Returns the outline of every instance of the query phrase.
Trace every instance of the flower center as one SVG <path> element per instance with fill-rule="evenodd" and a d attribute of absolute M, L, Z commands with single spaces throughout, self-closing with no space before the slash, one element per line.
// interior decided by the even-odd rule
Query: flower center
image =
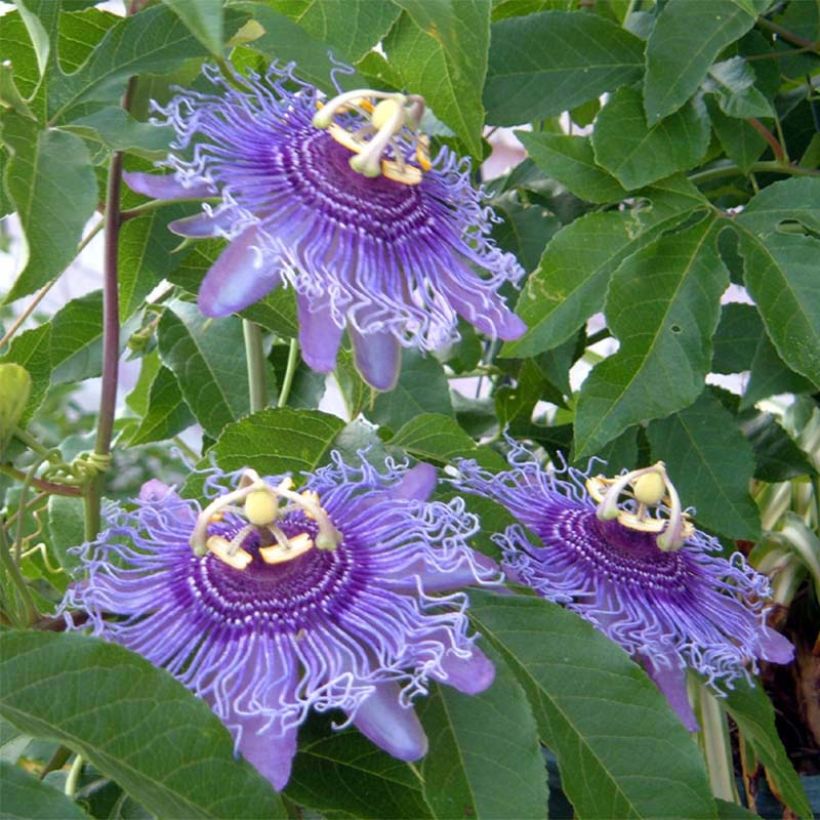
<path fill-rule="evenodd" d="M 369 576 L 367 557 L 352 544 L 340 543 L 335 550 L 309 549 L 290 555 L 287 560 L 271 562 L 266 558 L 263 533 L 258 529 L 246 532 L 239 542 L 239 550 L 248 557 L 243 567 L 235 566 L 213 550 L 203 559 L 193 559 L 186 588 L 209 614 L 223 624 L 239 626 L 249 623 L 278 632 L 297 634 L 316 625 L 318 619 L 337 617 L 366 587 Z M 278 516 L 277 525 L 286 539 L 292 543 L 304 535 L 315 542 L 319 534 L 319 525 L 301 509 L 293 509 Z M 209 523 L 207 539 L 218 538 L 232 544 L 247 528 L 237 516 L 230 513 L 223 520 Z"/>
<path fill-rule="evenodd" d="M 333 551 L 338 547 L 341 537 L 323 508 L 316 493 L 308 490 L 300 494 L 293 491 L 293 481 L 288 477 L 274 487 L 262 480 L 255 471 L 248 469 L 243 473 L 237 489 L 216 498 L 200 513 L 190 539 L 191 547 L 198 556 L 209 552 L 234 569 L 244 570 L 254 561 L 254 555 L 246 546 L 251 545 L 261 560 L 270 565 L 288 563 L 314 549 Z M 286 531 L 280 524 L 280 518 L 299 510 L 304 519 L 316 524 L 299 532 Z M 245 519 L 247 523 L 226 533 L 212 531 L 211 526 L 220 522 L 228 512 Z"/>
<path fill-rule="evenodd" d="M 429 142 L 425 136 L 418 133 L 418 126 L 424 110 L 424 99 L 419 96 L 375 91 L 370 89 L 360 89 L 340 94 L 320 106 L 313 118 L 313 126 L 327 131 L 333 139 L 353 154 L 348 161 L 353 171 L 366 177 L 382 176 L 405 185 L 418 185 L 422 180 L 423 172 L 430 170 Z M 409 164 L 401 141 L 409 141 L 415 149 L 416 165 Z"/>
<path fill-rule="evenodd" d="M 681 548 L 684 542 L 694 534 L 694 528 L 683 511 L 677 491 L 668 476 L 663 462 L 659 461 L 653 466 L 629 472 L 615 479 L 598 476 L 588 479 L 586 485 L 591 497 L 599 503 L 595 514 L 600 521 L 617 520 L 622 527 L 639 532 L 656 534 L 656 544 L 662 551 L 673 551 Z M 622 494 L 631 498 L 638 504 L 634 509 L 618 506 Z M 649 515 L 650 507 L 668 513 L 668 518 L 663 518 Z"/>
<path fill-rule="evenodd" d="M 646 588 L 680 592 L 686 589 L 685 577 L 691 572 L 683 554 L 679 552 L 664 552 L 659 549 L 653 534 L 626 527 L 616 520 L 602 521 L 587 507 L 577 506 L 556 511 L 553 525 L 546 534 L 545 543 L 554 542 L 572 550 L 577 559 L 594 568 L 596 572 L 620 583 Z"/>

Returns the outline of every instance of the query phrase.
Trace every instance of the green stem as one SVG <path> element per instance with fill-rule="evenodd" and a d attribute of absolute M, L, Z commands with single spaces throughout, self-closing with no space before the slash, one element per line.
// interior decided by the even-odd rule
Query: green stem
<path fill-rule="evenodd" d="M 737 175 L 744 176 L 748 173 L 777 173 L 785 175 L 804 176 L 820 176 L 820 171 L 793 165 L 787 165 L 774 161 L 760 161 L 752 164 L 747 173 L 733 163 L 729 163 L 691 175 L 687 178 L 695 184 L 699 184 L 724 177 Z"/>
<path fill-rule="evenodd" d="M 72 496 L 80 496 L 82 491 L 77 487 L 56 483 L 37 478 L 33 478 L 30 484 L 42 492 L 55 495 Z M 18 481 L 25 481 L 26 474 L 10 465 L 0 464 L 0 473 L 4 474 Z"/>
<path fill-rule="evenodd" d="M 4 566 L 22 601 L 24 612 L 24 616 L 15 618 L 20 626 L 29 626 L 38 620 L 39 614 L 25 580 L 17 564 L 13 559 L 6 535 L 4 524 L 0 523 L 0 561 Z M 13 615 L 17 616 L 17 612 L 8 614 Z"/>
<path fill-rule="evenodd" d="M 252 413 L 259 412 L 267 406 L 266 366 L 261 328 L 255 323 L 243 318 L 243 329 L 249 385 L 250 408 Z"/>
<path fill-rule="evenodd" d="M 209 202 L 218 203 L 221 199 L 214 197 L 193 197 L 189 199 L 182 198 L 172 201 L 160 199 L 150 201 L 126 210 L 123 210 L 120 215 L 120 221 L 124 222 L 170 205 L 175 205 L 184 202 Z"/>
<path fill-rule="evenodd" d="M 51 457 L 54 453 L 38 441 L 26 431 L 16 426 L 13 430 L 14 437 L 27 446 L 32 451 L 47 458 Z"/>
<path fill-rule="evenodd" d="M 25 523 L 25 515 L 28 491 L 35 477 L 37 471 L 43 462 L 47 460 L 47 455 L 40 455 L 33 462 L 26 473 L 23 481 L 19 497 L 18 506 L 18 517 L 16 535 L 13 548 L 14 560 L 19 565 L 22 555 L 22 546 Z"/>
<path fill-rule="evenodd" d="M 297 339 L 293 338 L 290 343 L 286 370 L 276 407 L 280 408 L 286 406 L 289 396 L 298 363 L 299 348 Z"/>
<path fill-rule="evenodd" d="M 814 51 L 818 50 L 818 43 L 807 39 L 765 18 L 762 17 L 757 19 L 757 25 L 779 35 L 782 39 L 802 48 Z"/>
<path fill-rule="evenodd" d="M 718 798 L 731 802 L 739 803 L 734 777 L 730 739 L 726 717 L 716 699 L 702 683 L 698 688 L 698 697 L 700 710 L 701 740 L 713 795 Z"/>
<path fill-rule="evenodd" d="M 123 154 L 115 151 L 110 162 L 105 209 L 105 239 L 103 281 L 103 356 L 100 404 L 94 453 L 101 461 L 108 458 L 112 439 L 118 386 L 120 324 L 119 319 L 118 265 L 119 247 L 119 233 L 121 225 L 120 198 L 122 179 Z M 84 525 L 86 540 L 92 540 L 99 531 L 101 523 L 101 502 L 104 477 L 102 473 L 92 477 L 85 486 L 85 514 Z M 131 77 L 123 99 L 123 108 L 128 111 L 135 86 L 135 78 Z"/>

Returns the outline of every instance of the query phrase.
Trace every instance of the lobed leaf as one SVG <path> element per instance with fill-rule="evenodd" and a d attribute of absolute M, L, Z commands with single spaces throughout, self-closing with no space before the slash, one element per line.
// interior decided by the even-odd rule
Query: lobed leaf
<path fill-rule="evenodd" d="M 0 714 L 24 732 L 62 742 L 116 781 L 151 812 L 164 817 L 233 818 L 286 817 L 283 805 L 270 786 L 248 763 L 234 759 L 232 741 L 227 731 L 206 704 L 168 674 L 123 647 L 79 634 L 38 632 L 31 630 L 3 630 L 0 634 Z"/>

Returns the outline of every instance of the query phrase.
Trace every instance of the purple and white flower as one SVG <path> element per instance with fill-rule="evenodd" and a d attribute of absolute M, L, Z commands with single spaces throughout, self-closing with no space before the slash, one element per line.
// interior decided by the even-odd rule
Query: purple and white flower
<path fill-rule="evenodd" d="M 145 484 L 135 505 L 109 507 L 106 531 L 82 550 L 82 576 L 69 588 L 62 607 L 70 624 L 72 611 L 87 611 L 94 634 L 128 647 L 167 670 L 207 702 L 235 736 L 236 748 L 280 790 L 288 782 L 299 727 L 311 710 L 338 710 L 372 741 L 402 761 L 423 757 L 428 741 L 410 702 L 436 680 L 468 693 L 477 693 L 491 685 L 495 670 L 469 633 L 466 595 L 456 590 L 468 584 L 497 582 L 500 576 L 491 560 L 474 553 L 465 542 L 478 526 L 459 498 L 446 503 L 426 501 L 437 482 L 434 468 L 423 463 L 411 469 L 388 460 L 384 473 L 365 462 L 353 468 L 334 452 L 332 464 L 308 475 L 304 490 L 296 492 L 289 477 L 261 478 L 251 470 L 227 475 L 214 468 L 205 475 L 206 506 L 184 498 L 156 479 Z"/>
<path fill-rule="evenodd" d="M 356 363 L 366 381 L 378 389 L 391 389 L 399 373 L 401 345 L 432 351 L 456 339 L 459 315 L 485 334 L 507 340 L 519 337 L 527 326 L 507 308 L 498 291 L 506 282 L 517 282 L 524 273 L 512 255 L 501 251 L 488 235 L 495 216 L 470 181 L 470 162 L 443 148 L 431 164 L 416 129 L 423 102 L 417 97 L 362 90 L 324 101 L 316 88 L 295 79 L 292 68 L 271 66 L 264 77 L 254 74 L 225 76 L 212 65 L 202 69 L 214 92 L 183 91 L 158 111 L 175 131 L 174 153 L 163 164 L 173 170 L 172 175 L 124 174 L 133 190 L 160 199 L 212 197 L 220 201 L 199 215 L 172 223 L 171 229 L 186 237 L 223 236 L 231 241 L 203 279 L 198 302 L 205 315 L 221 316 L 240 311 L 286 281 L 296 289 L 302 354 L 309 367 L 324 373 L 333 369 L 345 325 L 350 336 Z"/>
<path fill-rule="evenodd" d="M 528 585 L 545 598 L 564 605 L 586 618 L 642 664 L 690 731 L 699 728 L 686 692 L 686 668 L 691 668 L 705 677 L 710 684 L 731 687 L 733 680 L 757 671 L 758 659 L 788 664 L 794 655 L 791 643 L 766 625 L 766 601 L 770 592 L 767 578 L 752 569 L 738 551 L 727 559 L 718 540 L 694 528 L 688 520 L 662 463 L 615 478 L 591 477 L 571 467 L 546 470 L 524 446 L 514 444 L 509 458 L 512 469 L 494 475 L 482 469 L 472 460 L 459 463 L 458 489 L 491 498 L 505 506 L 542 543 L 537 546 L 520 525 L 514 525 L 495 537 L 503 552 L 503 568 L 511 580 Z M 619 498 L 625 494 L 631 499 L 621 505 Z"/>

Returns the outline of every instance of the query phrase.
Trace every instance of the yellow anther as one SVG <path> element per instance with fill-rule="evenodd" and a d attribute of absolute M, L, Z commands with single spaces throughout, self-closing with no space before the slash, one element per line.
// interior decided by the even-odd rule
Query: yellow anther
<path fill-rule="evenodd" d="M 307 533 L 302 533 L 292 538 L 288 539 L 288 547 L 284 548 L 278 544 L 267 547 L 263 547 L 259 549 L 260 555 L 265 562 L 272 565 L 284 563 L 288 562 L 310 551 L 314 546 L 314 542 Z"/>
<path fill-rule="evenodd" d="M 245 500 L 244 511 L 244 515 L 250 523 L 259 526 L 267 526 L 277 519 L 279 509 L 278 500 L 274 494 L 266 490 L 257 490 L 250 493 Z"/>
<path fill-rule="evenodd" d="M 212 515 L 209 519 L 211 523 L 217 523 L 221 522 L 224 518 L 224 514 L 221 512 L 217 512 Z"/>
<path fill-rule="evenodd" d="M 242 548 L 231 550 L 231 543 L 223 537 L 218 535 L 213 535 L 208 538 L 206 544 L 207 549 L 219 559 L 226 564 L 238 570 L 245 570 L 252 560 L 252 555 Z"/>
<path fill-rule="evenodd" d="M 650 472 L 642 475 L 635 480 L 632 485 L 633 494 L 636 500 L 643 504 L 651 506 L 659 504 L 662 500 L 666 492 L 665 482 L 659 472 Z"/>
<path fill-rule="evenodd" d="M 432 169 L 432 165 L 429 154 L 429 138 L 425 135 L 419 135 L 416 147 L 416 158 L 422 171 L 427 172 Z"/>

